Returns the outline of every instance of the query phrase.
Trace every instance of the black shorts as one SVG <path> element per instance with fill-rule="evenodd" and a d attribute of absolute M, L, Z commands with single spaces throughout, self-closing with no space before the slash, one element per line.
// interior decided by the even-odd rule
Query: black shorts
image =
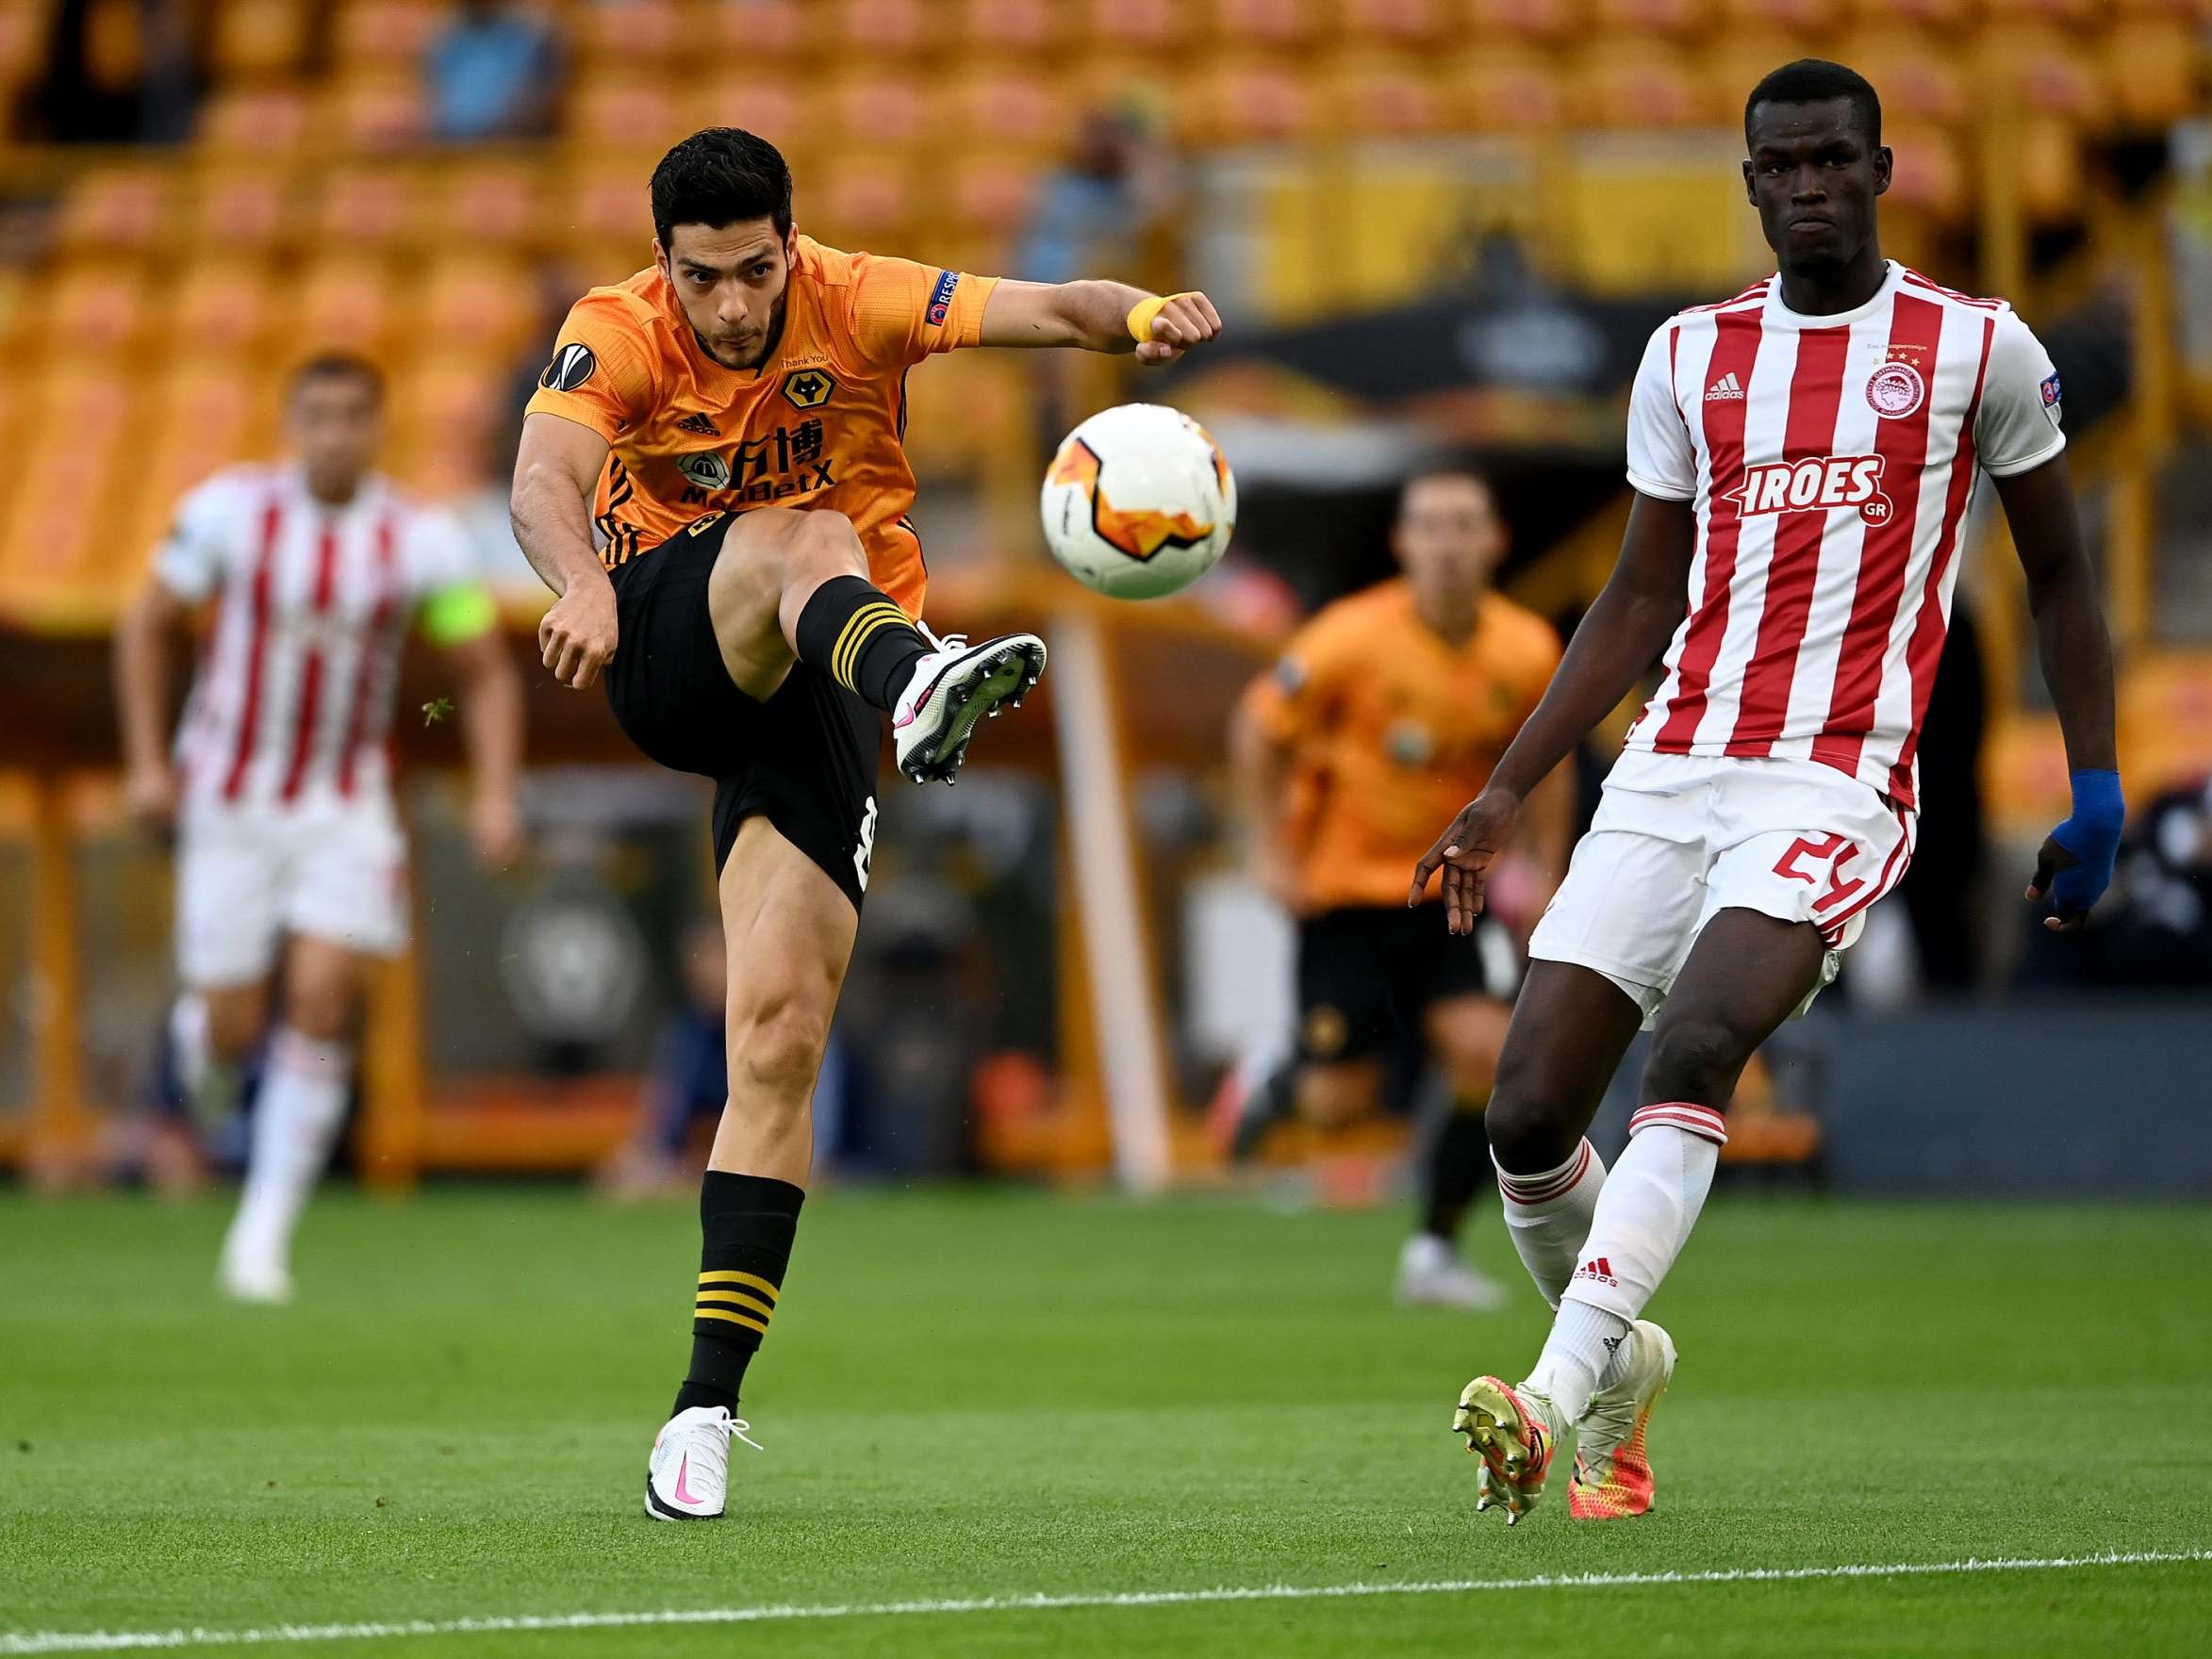
<path fill-rule="evenodd" d="M 1310 1062 L 1329 1063 L 1363 1059 L 1384 1052 L 1397 1036 L 1420 1043 L 1420 1019 L 1432 1003 L 1490 991 L 1477 939 L 1449 934 L 1440 904 L 1413 908 L 1336 909 L 1303 921 L 1298 933 L 1299 1058 Z"/>
<path fill-rule="evenodd" d="M 795 664 L 784 684 L 764 703 L 742 693 L 729 677 L 714 633 L 708 601 L 709 576 L 736 515 L 677 534 L 619 566 L 611 573 L 618 604 L 618 648 L 604 676 L 609 700 L 621 730 L 647 757 L 667 767 L 712 778 L 718 786 L 713 813 L 716 870 L 720 872 L 744 820 L 759 814 L 831 877 L 859 909 L 872 854 L 882 715 L 807 663 Z"/>

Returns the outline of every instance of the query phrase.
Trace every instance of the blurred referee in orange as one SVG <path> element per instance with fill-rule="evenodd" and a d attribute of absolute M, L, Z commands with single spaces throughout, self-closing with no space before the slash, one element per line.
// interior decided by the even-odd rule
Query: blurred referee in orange
<path fill-rule="evenodd" d="M 1246 1102 L 1237 1140 L 1247 1146 L 1271 1119 L 1292 1109 L 1316 1127 L 1340 1127 L 1375 1112 L 1385 1101 L 1386 1058 L 1396 1044 L 1429 1063 L 1448 1087 L 1452 1106 L 1429 1142 L 1420 1225 L 1401 1253 L 1396 1292 L 1403 1301 L 1466 1307 L 1494 1306 L 1504 1292 L 1461 1259 L 1456 1243 L 1465 1210 L 1490 1173 L 1483 1118 L 1517 975 L 1512 940 L 1486 919 L 1487 937 L 1453 938 L 1404 903 L 1403 862 L 1427 848 L 1436 811 L 1477 792 L 1539 698 L 1560 658 L 1560 639 L 1547 622 L 1490 588 L 1508 540 L 1489 481 L 1470 469 L 1421 471 L 1403 485 L 1391 540 L 1403 574 L 1321 610 L 1246 693 L 1234 722 L 1230 753 L 1260 880 L 1298 920 L 1296 1059 Z M 1519 852 L 1536 889 L 1527 922 L 1564 866 L 1567 824 L 1563 776 L 1533 801 Z"/>

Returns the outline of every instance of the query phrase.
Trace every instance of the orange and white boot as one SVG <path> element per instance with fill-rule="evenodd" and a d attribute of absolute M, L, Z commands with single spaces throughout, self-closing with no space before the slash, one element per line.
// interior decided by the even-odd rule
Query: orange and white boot
<path fill-rule="evenodd" d="M 1629 1360 L 1619 1382 L 1595 1393 L 1578 1427 L 1576 1462 L 1569 1488 L 1570 1516 L 1584 1520 L 1626 1519 L 1648 1514 L 1655 1506 L 1655 1485 L 1646 1449 L 1646 1430 L 1653 1408 L 1669 1385 L 1676 1363 L 1676 1350 L 1667 1331 L 1649 1321 L 1634 1322 Z"/>
<path fill-rule="evenodd" d="M 1483 1460 L 1477 1482 L 1477 1511 L 1502 1504 L 1511 1526 L 1540 1500 L 1554 1454 L 1556 1408 L 1548 1398 L 1524 1385 L 1516 1388 L 1491 1374 L 1473 1379 L 1462 1392 L 1453 1421 L 1453 1431 L 1467 1437 L 1469 1451 Z"/>

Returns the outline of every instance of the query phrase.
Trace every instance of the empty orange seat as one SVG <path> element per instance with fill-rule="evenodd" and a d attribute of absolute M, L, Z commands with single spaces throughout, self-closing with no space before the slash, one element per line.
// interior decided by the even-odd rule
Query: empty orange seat
<path fill-rule="evenodd" d="M 136 550 L 123 547 L 120 530 L 130 515 L 117 513 L 118 484 L 128 480 L 124 465 L 129 445 L 118 432 L 81 435 L 45 428 L 10 460 L 14 475 L 5 517 L 0 518 L 0 562 L 11 598 L 35 602 L 66 594 L 88 600 L 103 597 L 120 602 L 123 579 L 103 569 L 109 564 L 125 564 Z"/>
<path fill-rule="evenodd" d="M 1569 86 L 1577 100 L 1579 118 L 1592 126 L 1611 128 L 1686 127 L 1727 121 L 1729 113 L 1713 110 L 1701 77 L 1692 73 L 1683 56 L 1653 40 L 1602 48 L 1586 56 L 1569 74 Z"/>
<path fill-rule="evenodd" d="M 115 259 L 67 266 L 46 281 L 42 322 L 45 337 L 57 350 L 79 353 L 96 351 L 128 352 L 138 345 L 154 320 L 149 296 L 150 280 L 140 268 Z"/>
<path fill-rule="evenodd" d="M 1972 175 L 1970 160 L 1954 130 L 1909 118 L 1892 121 L 1885 117 L 1884 141 L 1893 150 L 1894 163 L 1891 184 L 1885 202 L 1949 225 L 1964 222 L 1972 205 Z"/>
<path fill-rule="evenodd" d="M 1881 99 L 1886 123 L 1893 119 L 1951 125 L 1964 122 L 1972 104 L 1967 63 L 1937 35 L 1922 29 L 1886 27 L 1868 30 L 1847 41 L 1844 59 L 1873 82 Z"/>
<path fill-rule="evenodd" d="M 911 238 L 920 201 L 901 153 L 855 151 L 844 155 L 810 181 L 805 198 L 807 220 L 831 245 L 845 249 L 906 255 L 912 251 Z"/>
<path fill-rule="evenodd" d="M 412 289 L 408 309 L 437 349 L 509 356 L 519 351 L 537 322 L 529 302 L 533 293 L 528 270 L 519 262 L 486 251 L 457 253 L 435 262 Z"/>
<path fill-rule="evenodd" d="M 1217 40 L 1230 49 L 1301 53 L 1318 44 L 1323 37 L 1318 0 L 1212 0 L 1212 29 Z"/>
<path fill-rule="evenodd" d="M 214 9 L 210 64 L 219 78 L 229 79 L 270 76 L 298 71 L 306 52 L 309 10 L 293 0 L 230 0 Z"/>
<path fill-rule="evenodd" d="M 708 4 L 693 8 L 685 49 L 689 61 L 704 63 L 737 61 L 751 65 L 780 65 L 817 53 L 827 26 L 823 0 L 709 0 Z"/>
<path fill-rule="evenodd" d="M 680 63 L 688 50 L 685 14 L 674 0 L 592 0 L 591 4 L 571 9 L 569 14 L 572 51 L 577 60 L 596 66 L 648 67 Z"/>
<path fill-rule="evenodd" d="M 1477 44 L 1522 42 L 1563 42 L 1585 32 L 1589 8 L 1586 0 L 1463 0 L 1466 35 Z"/>
<path fill-rule="evenodd" d="M 1177 0 L 1083 0 L 1080 34 L 1097 49 L 1109 53 L 1164 54 L 1179 47 L 1188 39 L 1192 8 Z"/>
<path fill-rule="evenodd" d="M 437 359 L 398 379 L 392 388 L 393 470 L 432 500 L 449 498 L 483 484 L 492 475 L 494 441 L 503 440 L 513 412 L 506 406 L 512 382 L 506 360 L 498 356 L 468 355 Z"/>
<path fill-rule="evenodd" d="M 1226 62 L 1196 81 L 1188 93 L 1178 96 L 1171 111 L 1181 140 L 1200 146 L 1262 141 L 1276 141 L 1305 138 L 1317 128 L 1317 110 L 1310 81 L 1292 65 L 1281 60 L 1247 59 Z"/>
<path fill-rule="evenodd" d="M 196 128 L 200 144 L 212 150 L 255 155 L 265 158 L 281 154 L 302 143 L 309 127 L 309 108 L 305 95 L 296 88 L 279 84 L 218 90 L 203 105 Z"/>
<path fill-rule="evenodd" d="M 941 15 L 927 0 L 815 0 L 828 14 L 824 47 L 835 60 L 868 58 L 908 64 L 938 55 L 949 44 Z"/>
<path fill-rule="evenodd" d="M 289 177 L 282 172 L 250 167 L 220 166 L 203 172 L 186 195 L 181 239 L 185 246 L 221 251 L 259 250 L 281 240 L 289 223 L 294 197 Z"/>
<path fill-rule="evenodd" d="M 887 66 L 864 70 L 842 78 L 828 89 L 828 126 L 838 138 L 849 142 L 901 146 L 918 146 L 931 132 L 931 112 L 925 81 L 910 73 Z"/>
<path fill-rule="evenodd" d="M 1445 123 L 1454 130 L 1510 135 L 1558 131 L 1566 122 L 1569 106 L 1565 83 L 1558 64 L 1547 54 L 1525 49 L 1462 55 L 1447 71 L 1443 92 Z"/>
<path fill-rule="evenodd" d="M 979 53 L 1040 57 L 1068 50 L 1074 43 L 1069 37 L 1071 21 L 1065 7 L 1054 0 L 957 0 L 955 11 L 960 48 L 963 54 Z"/>
<path fill-rule="evenodd" d="M 1003 62 L 980 64 L 949 82 L 932 118 L 933 130 L 949 140 L 969 146 L 994 144 L 1030 153 L 1057 150 L 1070 140 L 1080 110 L 1057 80 L 1031 66 Z"/>
<path fill-rule="evenodd" d="M 1938 30 L 1950 31 L 1957 29 L 1978 12 L 1978 0 L 1857 0 L 1857 11 L 1860 21 L 1870 25 L 1904 24 L 1923 25 Z"/>
<path fill-rule="evenodd" d="M 626 243 L 643 251 L 653 234 L 649 197 L 650 177 L 659 156 L 641 152 L 628 156 L 602 156 L 555 183 L 552 194 L 556 205 L 551 215 L 573 242 L 594 245 Z M 640 254 L 632 270 L 644 261 Z"/>
<path fill-rule="evenodd" d="M 65 197 L 56 226 L 56 240 L 65 248 L 114 252 L 141 250 L 156 242 L 165 230 L 175 193 L 170 173 L 151 170 L 117 169 L 90 173 L 74 181 Z"/>
<path fill-rule="evenodd" d="M 1037 169 L 996 151 L 982 151 L 966 156 L 957 164 L 952 176 L 952 205 L 961 224 L 999 241 L 1018 231 L 1027 221 L 1039 176 Z"/>
<path fill-rule="evenodd" d="M 1711 0 L 1593 0 L 1591 14 L 1592 31 L 1599 38 L 1610 40 L 1616 35 L 1642 34 L 1680 39 L 1703 33 L 1712 19 Z M 1630 43 L 1625 40 L 1618 42 L 1625 47 Z"/>
<path fill-rule="evenodd" d="M 1409 137 L 1434 133 L 1445 125 L 1449 100 L 1420 60 L 1396 54 L 1362 53 L 1336 57 L 1315 85 L 1328 131 L 1350 137 Z"/>
<path fill-rule="evenodd" d="M 1772 71 L 1805 55 L 1797 41 L 1775 29 L 1746 25 L 1722 31 L 1696 55 L 1695 62 L 1703 74 L 1706 98 L 1717 120 L 1732 129 L 1740 128 L 1744 101 L 1756 86 Z M 1885 92 L 1885 113 L 1889 103 Z"/>
<path fill-rule="evenodd" d="M 400 290 L 386 262 L 355 255 L 338 255 L 322 259 L 305 271 L 297 290 L 297 310 L 289 334 L 302 357 L 328 350 L 344 350 L 378 356 L 401 310 Z"/>
<path fill-rule="evenodd" d="M 1349 44 L 1408 49 L 1425 49 L 1451 43 L 1447 37 L 1459 33 L 1446 0 L 1334 0 L 1333 30 Z"/>
<path fill-rule="evenodd" d="M 543 242 L 548 233 L 542 219 L 546 209 L 536 169 L 526 161 L 465 162 L 446 169 L 429 180 L 422 193 L 425 205 L 421 222 L 430 237 L 443 244 L 470 242 L 499 246 L 524 246 Z"/>
<path fill-rule="evenodd" d="M 416 67 L 443 25 L 449 8 L 437 0 L 350 0 L 338 9 L 330 28 L 333 59 L 339 69 Z"/>
<path fill-rule="evenodd" d="M 2200 62 L 2190 25 L 2180 16 L 2146 16 L 2116 21 L 2105 42 L 2105 81 L 2110 90 L 2113 117 L 2120 129 L 2133 134 L 2158 131 L 2188 116 L 2196 106 Z"/>
<path fill-rule="evenodd" d="M 392 72 L 346 78 L 326 89 L 321 100 L 320 120 L 323 134 L 344 153 L 388 152 L 417 144 L 426 133 L 426 112 L 421 82 L 413 72 Z"/>
<path fill-rule="evenodd" d="M 1752 28 L 1774 28 L 1793 31 L 1802 36 L 1824 34 L 1834 26 L 1839 9 L 1834 0 L 1720 0 L 1720 19 L 1725 32 Z M 1789 58 L 1779 59 L 1775 67 L 1797 57 L 1828 56 L 1816 41 L 1807 40 L 1802 50 L 1794 51 Z"/>
<path fill-rule="evenodd" d="M 663 151 L 686 134 L 679 106 L 679 93 L 670 77 L 626 74 L 594 75 L 577 82 L 568 93 L 567 128 L 570 133 L 587 140 L 633 145 L 658 145 Z"/>
<path fill-rule="evenodd" d="M 388 165 L 342 168 L 324 175 L 311 191 L 310 207 L 315 246 L 332 252 L 386 247 L 416 238 L 425 199 L 410 171 Z"/>
<path fill-rule="evenodd" d="M 194 351 L 244 352 L 263 338 L 272 319 L 272 286 L 267 267 L 257 260 L 216 255 L 191 265 L 177 283 L 172 302 L 173 313 L 165 325 L 173 327 L 179 343 Z"/>

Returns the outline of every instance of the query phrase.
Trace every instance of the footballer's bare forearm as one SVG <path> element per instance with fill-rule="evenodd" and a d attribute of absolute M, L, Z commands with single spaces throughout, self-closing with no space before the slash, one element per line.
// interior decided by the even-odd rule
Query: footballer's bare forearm
<path fill-rule="evenodd" d="M 168 720 L 167 700 L 173 634 L 181 617 L 181 608 L 157 582 L 149 584 L 124 612 L 116 634 L 112 659 L 121 730 L 120 736 L 125 764 L 135 769 L 159 764 L 166 755 Z"/>
<path fill-rule="evenodd" d="M 2032 471 L 1996 481 L 2026 581 L 2029 604 L 2036 625 L 2040 666 L 2059 721 L 2071 770 L 2118 771 L 2112 650 L 2092 569 L 2083 544 L 2064 454 Z"/>
<path fill-rule="evenodd" d="M 531 567 L 556 595 L 566 595 L 576 581 L 606 580 L 605 571 L 593 544 L 589 509 L 572 479 L 557 467 L 526 464 L 519 468 L 510 501 L 510 518 L 517 540 Z"/>
<path fill-rule="evenodd" d="M 511 797 L 517 785 L 523 746 L 524 725 L 521 681 L 511 658 L 503 633 L 495 629 L 454 649 L 461 681 L 459 710 L 463 742 L 469 756 L 473 789 L 479 797 Z"/>
<path fill-rule="evenodd" d="M 1005 279 L 996 285 L 985 305 L 981 339 L 984 345 L 1017 347 L 1069 347 L 1109 353 L 1131 353 L 1138 343 L 1128 324 L 1131 310 L 1150 296 L 1146 290 L 1112 281 L 1083 280 L 1061 284 L 1042 284 Z"/>
<path fill-rule="evenodd" d="M 1289 778 L 1291 757 L 1289 748 L 1273 741 L 1248 708 L 1240 706 L 1233 714 L 1229 744 L 1232 788 L 1240 812 L 1256 846 L 1270 846 L 1279 843 Z"/>
<path fill-rule="evenodd" d="M 1694 550 L 1694 519 L 1687 504 L 1637 497 L 1620 559 L 1609 580 L 1576 631 L 1542 699 L 1495 767 L 1490 786 L 1525 800 L 1621 702 L 1659 657 L 1686 612 L 1688 574 Z"/>

